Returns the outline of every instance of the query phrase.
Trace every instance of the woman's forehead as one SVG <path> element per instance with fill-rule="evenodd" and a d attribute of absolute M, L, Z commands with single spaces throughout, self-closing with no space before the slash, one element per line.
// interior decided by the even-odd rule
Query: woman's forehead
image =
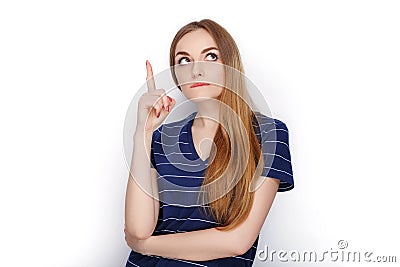
<path fill-rule="evenodd" d="M 198 29 L 198 30 L 193 31 L 186 34 L 178 41 L 175 52 L 182 51 L 188 52 L 189 53 L 193 51 L 194 52 L 199 52 L 206 48 L 211 47 L 217 47 L 216 43 L 212 37 L 206 30 L 202 29 Z"/>

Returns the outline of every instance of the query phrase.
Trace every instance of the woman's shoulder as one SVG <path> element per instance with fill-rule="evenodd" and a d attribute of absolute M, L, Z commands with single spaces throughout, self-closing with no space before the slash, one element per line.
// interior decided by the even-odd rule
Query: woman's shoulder
<path fill-rule="evenodd" d="M 283 120 L 275 118 L 271 116 L 269 116 L 264 113 L 258 111 L 254 111 L 255 116 L 253 119 L 253 126 L 258 130 L 260 130 L 264 132 L 273 130 L 278 129 L 286 130 L 287 132 L 287 126 L 285 122 Z"/>
<path fill-rule="evenodd" d="M 153 138 L 157 139 L 161 139 L 161 135 L 170 136 L 175 136 L 180 134 L 181 133 L 181 129 L 187 125 L 188 125 L 189 121 L 195 117 L 196 112 L 194 112 L 190 114 L 181 119 L 177 119 L 171 122 L 163 123 L 153 132 Z"/>

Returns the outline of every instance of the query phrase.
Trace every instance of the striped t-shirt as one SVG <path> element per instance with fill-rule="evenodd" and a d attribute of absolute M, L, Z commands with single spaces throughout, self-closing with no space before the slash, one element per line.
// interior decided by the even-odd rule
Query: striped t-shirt
<path fill-rule="evenodd" d="M 206 229 L 215 227 L 219 224 L 201 210 L 203 206 L 197 204 L 199 189 L 202 183 L 209 158 L 202 160 L 197 153 L 192 139 L 192 125 L 197 112 L 195 112 L 181 120 L 161 125 L 153 134 L 151 148 L 151 165 L 156 168 L 158 175 L 158 180 L 160 207 L 158 221 L 153 235 L 169 234 Z M 290 152 L 288 130 L 285 124 L 280 120 L 271 118 L 259 112 L 255 112 L 257 119 L 253 124 L 255 132 L 261 145 L 264 161 L 262 176 L 278 178 L 280 182 L 278 192 L 291 190 L 294 186 Z M 242 266 L 252 266 L 256 253 L 259 237 L 258 235 L 253 245 L 246 253 L 233 257 L 222 258 L 206 261 L 192 261 L 159 257 L 155 255 L 143 255 L 132 250 L 127 260 L 126 267 L 138 266 L 143 267 L 157 266 L 164 267 L 168 266 L 179 267 L 193 267 Z"/>

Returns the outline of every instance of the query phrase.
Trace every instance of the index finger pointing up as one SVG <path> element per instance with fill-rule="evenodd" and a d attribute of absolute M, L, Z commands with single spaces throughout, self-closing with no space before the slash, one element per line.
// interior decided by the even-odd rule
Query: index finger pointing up
<path fill-rule="evenodd" d="M 146 62 L 147 76 L 146 78 L 147 82 L 148 92 L 152 92 L 156 90 L 156 87 L 154 79 L 153 74 L 152 68 L 150 63 L 147 59 Z"/>

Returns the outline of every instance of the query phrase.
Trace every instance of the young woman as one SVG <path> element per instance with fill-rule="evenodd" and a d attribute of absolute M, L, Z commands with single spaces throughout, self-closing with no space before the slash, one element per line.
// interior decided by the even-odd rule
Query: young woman
<path fill-rule="evenodd" d="M 139 101 L 130 178 L 127 185 L 125 215 L 125 239 L 132 250 L 125 266 L 252 266 L 255 257 L 260 231 L 277 192 L 291 190 L 294 186 L 289 145 L 288 130 L 284 122 L 253 111 L 246 102 L 247 90 L 242 74 L 243 68 L 237 45 L 229 33 L 220 25 L 208 18 L 197 22 L 192 22 L 179 29 L 170 47 L 170 63 L 172 76 L 177 86 L 187 99 L 194 102 L 198 110 L 178 121 L 162 124 L 177 102 L 165 94 L 165 90 L 156 88 L 150 63 L 146 60 L 148 92 L 144 93 Z"/>

